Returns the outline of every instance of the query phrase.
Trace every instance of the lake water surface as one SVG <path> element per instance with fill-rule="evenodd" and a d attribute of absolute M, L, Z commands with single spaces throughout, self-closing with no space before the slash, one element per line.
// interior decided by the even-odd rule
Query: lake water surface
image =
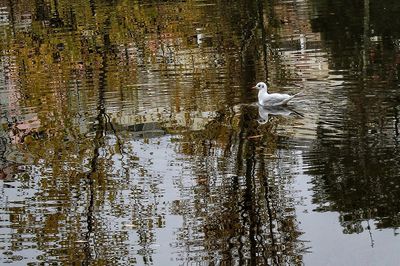
<path fill-rule="evenodd" d="M 400 124 L 400 2 L 388 0 L 339 1 L 315 0 L 229 1 L 225 0 L 151 1 L 56 0 L 16 1 L 0 1 L 0 264 L 31 265 L 394 265 L 400 263 Z M 272 92 L 303 93 L 288 108 L 266 109 L 257 107 L 257 91 L 251 88 L 259 81 L 267 81 Z"/>

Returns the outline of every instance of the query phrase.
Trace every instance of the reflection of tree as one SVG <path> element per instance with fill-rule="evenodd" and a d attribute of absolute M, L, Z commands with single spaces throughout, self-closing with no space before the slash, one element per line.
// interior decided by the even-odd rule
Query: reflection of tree
<path fill-rule="evenodd" d="M 192 202 L 186 202 L 187 209 L 180 210 L 185 219 L 185 223 L 179 235 L 179 239 L 199 252 L 193 253 L 193 258 L 211 259 L 216 252 L 216 260 L 228 263 L 236 262 L 240 264 L 262 265 L 271 264 L 295 264 L 301 262 L 301 251 L 302 245 L 298 238 L 301 233 L 298 230 L 293 210 L 294 206 L 286 186 L 290 181 L 290 177 L 280 174 L 283 169 L 279 169 L 280 160 L 273 157 L 279 152 L 286 152 L 277 147 L 276 127 L 279 122 L 279 117 L 274 117 L 271 122 L 261 126 L 257 123 L 258 107 L 242 106 L 237 114 L 228 110 L 223 112 L 201 132 L 186 135 L 183 140 L 182 151 L 198 158 L 194 171 L 197 177 L 197 188 L 194 193 Z M 195 223 L 200 219 L 202 224 Z M 185 232 L 194 232 L 189 235 Z"/>
<path fill-rule="evenodd" d="M 125 208 L 123 204 L 116 204 L 112 210 L 105 211 L 106 207 L 118 201 L 108 187 L 118 186 L 118 182 L 111 178 L 117 176 L 113 167 L 114 160 L 110 160 L 122 151 L 120 138 L 115 131 L 106 110 L 106 93 L 114 83 L 109 72 L 109 66 L 114 64 L 115 46 L 110 39 L 110 20 L 100 21 L 105 17 L 91 18 L 98 19 L 98 29 L 73 41 L 66 36 L 61 40 L 56 36 L 62 26 L 65 13 L 59 10 L 61 1 L 52 1 L 53 14 L 43 14 L 37 17 L 46 21 L 51 17 L 50 24 L 56 34 L 47 36 L 46 32 L 50 28 L 35 28 L 32 35 L 18 32 L 15 41 L 26 41 L 27 47 L 14 47 L 11 41 L 10 47 L 17 57 L 15 70 L 21 71 L 21 89 L 23 96 L 19 99 L 22 106 L 37 106 L 38 102 L 44 104 L 37 112 L 43 127 L 39 129 L 42 137 L 31 139 L 26 138 L 20 149 L 33 154 L 42 161 L 36 163 L 42 179 L 38 183 L 39 188 L 34 198 L 28 200 L 27 207 L 11 209 L 10 221 L 18 227 L 18 233 L 13 234 L 13 242 L 19 241 L 20 233 L 34 234 L 38 250 L 42 250 L 44 260 L 50 263 L 56 257 L 58 262 L 81 263 L 85 265 L 103 263 L 117 254 L 128 253 L 126 244 L 127 232 L 110 230 L 105 212 L 117 219 Z M 76 95 L 79 102 L 73 102 L 75 95 L 71 95 L 68 85 L 69 80 L 77 84 Z M 48 8 L 39 9 L 48 5 L 38 1 L 38 12 L 51 12 Z M 46 201 L 55 200 L 54 208 L 46 206 Z M 75 62 L 78 53 L 81 48 L 82 60 Z M 34 174 L 36 165 L 26 171 Z M 90 123 L 95 122 L 93 136 Z M 27 187 L 31 181 L 27 173 Z M 132 258 L 123 258 L 123 260 L 132 262 Z M 58 249 L 54 248 L 51 243 L 56 243 Z M 49 93 L 48 87 L 55 84 Z M 87 206 L 86 210 L 82 212 L 82 206 Z"/>
<path fill-rule="evenodd" d="M 138 1 L 95 1 L 39 0 L 11 3 L 10 13 L 17 18 L 24 12 L 34 14 L 28 31 L 17 30 L 18 19 L 12 19 L 12 37 L 1 43 L 14 62 L 11 69 L 19 75 L 19 104 L 36 113 L 40 124 L 40 138 L 28 138 L 19 148 L 25 152 L 33 154 L 37 159 L 24 178 L 24 187 L 36 183 L 35 196 L 28 199 L 27 207 L 17 207 L 10 210 L 11 222 L 18 230 L 14 242 L 20 239 L 19 234 L 34 234 L 38 249 L 44 253 L 40 259 L 50 263 L 55 260 L 86 264 L 109 264 L 124 258 L 117 255 L 129 253 L 128 230 L 116 230 L 108 224 L 118 224 L 121 217 L 133 217 L 127 223 L 139 239 L 137 252 L 147 264 L 151 264 L 153 250 L 150 245 L 155 242 L 155 227 L 163 227 L 165 214 L 156 208 L 160 203 L 157 199 L 162 193 L 158 188 L 159 180 L 150 173 L 147 166 L 132 155 L 127 162 L 118 157 L 123 148 L 130 148 L 133 154 L 138 153 L 130 143 L 123 146 L 112 126 L 109 112 L 122 111 L 125 103 L 132 104 L 127 109 L 147 109 L 139 105 L 147 101 L 159 103 L 159 98 L 146 96 L 146 90 L 131 86 L 138 83 L 169 83 L 170 89 L 167 100 L 160 103 L 171 107 L 170 120 L 179 110 L 214 111 L 222 106 L 231 106 L 234 101 L 247 102 L 254 96 L 232 85 L 253 83 L 258 71 L 256 65 L 263 59 L 264 65 L 262 76 L 267 76 L 267 37 L 264 28 L 264 2 L 237 1 L 230 6 L 218 1 L 219 7 L 197 7 L 194 1 L 140 6 Z M 298 255 L 296 241 L 299 233 L 291 212 L 284 209 L 292 204 L 284 191 L 286 180 L 273 173 L 277 166 L 276 160 L 268 157 L 277 151 L 277 136 L 271 133 L 261 139 L 255 120 L 256 112 L 249 107 L 242 107 L 239 117 L 232 112 L 223 113 L 201 133 L 189 133 L 188 139 L 204 133 L 200 138 L 191 140 L 194 144 L 182 148 L 183 153 L 200 155 L 207 157 L 207 166 L 196 168 L 199 186 L 196 190 L 196 211 L 186 222 L 193 223 L 199 217 L 207 219 L 198 231 L 204 234 L 207 256 L 212 257 L 215 246 L 224 259 L 265 263 L 295 261 Z M 199 27 L 206 35 L 202 44 L 191 39 L 199 38 L 193 27 Z M 261 127 L 269 132 L 275 132 L 273 123 Z M 220 151 L 228 158 L 214 163 Z M 221 87 L 221 78 L 229 81 L 228 88 Z M 241 58 L 243 71 L 237 67 L 237 58 Z M 185 112 L 185 120 L 190 121 L 191 112 Z M 128 196 L 119 191 L 124 189 L 130 191 Z M 201 166 L 203 157 L 195 161 Z M 226 184 L 219 185 L 221 176 Z M 47 205 L 49 201 L 54 201 L 53 207 Z M 224 168 L 234 175 L 226 175 Z M 183 79 L 188 85 L 180 85 Z M 212 170 L 214 175 L 209 175 L 208 170 Z M 206 206 L 214 202 L 219 204 Z M 215 12 L 215 17 L 208 12 Z"/>
<path fill-rule="evenodd" d="M 397 91 L 398 71 L 398 50 L 389 43 L 398 37 L 398 29 L 394 24 L 386 24 L 383 31 L 381 23 L 381 13 L 377 14 L 376 9 L 385 9 L 393 4 L 389 1 L 377 1 L 365 0 L 356 2 L 349 6 L 347 2 L 341 1 L 333 2 L 321 9 L 322 14 L 314 23 L 315 29 L 319 30 L 332 51 L 332 69 L 348 69 L 353 73 L 349 78 L 356 83 L 346 89 L 348 103 L 342 111 L 343 117 L 328 117 L 332 127 L 326 127 L 322 122 L 318 128 L 318 138 L 311 153 L 311 168 L 310 173 L 316 176 L 314 180 L 314 200 L 320 211 L 337 211 L 341 213 L 340 220 L 346 233 L 360 232 L 364 230 L 362 222 L 371 219 L 377 220 L 377 227 L 399 227 L 399 207 L 400 183 L 398 177 L 400 170 L 399 160 L 397 119 L 398 113 L 396 100 L 400 96 Z M 342 27 L 330 27 L 333 21 L 347 27 L 344 35 Z M 341 9 L 345 4 L 352 11 L 348 14 Z M 318 10 L 320 2 L 315 4 Z M 367 96 L 373 94 L 373 98 Z"/>
<path fill-rule="evenodd" d="M 93 143 L 94 147 L 93 156 L 90 162 L 90 172 L 87 174 L 89 199 L 87 211 L 87 230 L 85 236 L 85 241 L 84 250 L 85 258 L 83 261 L 83 265 L 90 265 L 93 261 L 92 253 L 91 250 L 93 245 L 97 247 L 97 243 L 96 243 L 90 239 L 95 235 L 94 223 L 95 199 L 96 188 L 94 186 L 95 179 L 106 178 L 98 174 L 101 172 L 98 168 L 98 162 L 100 155 L 99 150 L 104 142 L 105 129 L 106 129 L 105 121 L 107 121 L 107 115 L 105 107 L 105 95 L 106 84 L 107 62 L 107 56 L 110 49 L 108 40 L 109 36 L 107 31 L 103 32 L 104 47 L 102 52 L 96 51 L 102 56 L 99 80 L 98 104 L 97 106 L 98 114 L 96 118 L 97 122 L 96 127 L 96 131 Z M 104 27 L 106 28 L 110 25 L 105 24 Z"/>
<path fill-rule="evenodd" d="M 194 252 L 193 259 L 212 259 L 228 264 L 234 263 L 256 265 L 301 264 L 303 244 L 298 239 L 301 233 L 297 228 L 293 204 L 286 186 L 290 179 L 279 166 L 280 160 L 273 157 L 279 152 L 288 152 L 277 147 L 278 141 L 275 129 L 280 118 L 260 127 L 257 122 L 257 108 L 249 106 L 241 106 L 237 114 L 232 109 L 220 111 L 216 119 L 209 123 L 204 131 L 185 135 L 180 151 L 198 158 L 195 170 L 198 188 L 195 192 L 193 203 L 186 202 L 187 209 L 179 211 L 184 217 L 185 223 L 179 235 L 179 239 L 198 252 Z M 262 1 L 258 1 L 255 7 L 250 6 L 247 12 L 251 13 L 256 20 L 249 20 L 241 29 L 251 40 L 255 25 L 260 27 L 261 33 L 261 42 L 252 42 L 253 48 L 247 42 L 242 50 L 243 77 L 254 80 L 255 73 L 254 62 L 263 60 L 265 78 L 268 78 L 268 42 L 264 19 L 265 13 Z M 276 20 L 269 5 L 268 24 Z M 200 224 L 195 220 L 202 220 Z M 262 51 L 261 55 L 256 51 Z"/>

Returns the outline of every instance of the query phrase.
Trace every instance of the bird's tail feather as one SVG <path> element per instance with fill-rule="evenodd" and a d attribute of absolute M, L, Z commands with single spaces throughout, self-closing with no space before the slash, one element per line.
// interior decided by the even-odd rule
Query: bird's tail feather
<path fill-rule="evenodd" d="M 296 97 L 301 96 L 302 93 L 303 95 L 303 91 L 300 92 L 293 95 L 289 98 L 283 101 L 282 104 L 285 105 L 286 104 L 291 100 Z"/>
<path fill-rule="evenodd" d="M 301 91 L 293 95 L 291 99 L 294 97 L 299 96 L 301 96 L 303 93 L 303 91 Z"/>
<path fill-rule="evenodd" d="M 295 97 L 300 96 L 298 95 L 302 94 L 302 92 L 298 92 L 300 93 L 297 93 L 286 99 L 281 102 L 280 105 L 285 105 L 291 100 Z"/>

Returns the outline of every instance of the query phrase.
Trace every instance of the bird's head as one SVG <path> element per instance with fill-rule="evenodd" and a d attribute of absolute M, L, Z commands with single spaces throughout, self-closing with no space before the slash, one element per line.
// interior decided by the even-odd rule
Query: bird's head
<path fill-rule="evenodd" d="M 258 84 L 252 88 L 254 88 L 260 90 L 265 89 L 266 91 L 267 87 L 266 83 L 262 82 L 258 82 L 260 83 L 256 83 Z"/>

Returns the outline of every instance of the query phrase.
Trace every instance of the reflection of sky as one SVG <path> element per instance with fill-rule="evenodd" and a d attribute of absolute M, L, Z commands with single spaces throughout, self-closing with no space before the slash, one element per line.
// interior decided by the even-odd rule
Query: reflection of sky
<path fill-rule="evenodd" d="M 300 230 L 304 232 L 300 239 L 311 242 L 306 246 L 310 246 L 310 253 L 305 255 L 303 261 L 305 265 L 397 265 L 400 260 L 400 244 L 399 237 L 394 235 L 394 231 L 390 229 L 380 230 L 376 230 L 373 224 L 374 222 L 370 220 L 371 231 L 367 231 L 367 222 L 362 223 L 364 231 L 358 234 L 343 234 L 343 228 L 339 222 L 339 214 L 335 212 L 312 212 L 317 206 L 311 203 L 313 191 L 310 184 L 312 177 L 303 173 L 299 173 L 295 178 L 293 186 L 294 190 L 298 192 L 297 197 L 302 198 L 302 204 L 296 206 L 296 212 L 299 223 Z M 300 169 L 306 169 L 302 162 L 301 156 L 299 156 Z M 370 246 L 373 242 L 373 247 Z"/>
<path fill-rule="evenodd" d="M 131 175 L 130 185 L 140 185 L 147 195 L 140 199 L 143 209 L 148 205 L 156 204 L 154 214 L 158 215 L 165 216 L 164 225 L 160 228 L 154 227 L 154 242 L 149 244 L 146 248 L 153 251 L 152 259 L 155 265 L 167 265 L 168 261 L 172 265 L 176 265 L 175 262 L 171 262 L 171 257 L 175 257 L 176 250 L 172 244 L 176 238 L 175 234 L 182 225 L 182 216 L 171 214 L 170 208 L 172 202 L 182 197 L 176 184 L 186 177 L 190 181 L 190 176 L 186 175 L 182 175 L 182 164 L 175 161 L 176 158 L 180 158 L 182 155 L 176 154 L 171 143 L 171 135 L 158 138 L 150 139 L 148 145 L 142 140 L 131 141 L 135 152 L 139 157 L 139 163 L 151 176 L 140 177 L 135 173 L 137 169 L 130 169 Z M 136 229 L 127 228 L 128 232 L 130 245 L 134 245 L 135 250 L 143 248 L 138 246 L 138 233 Z M 126 217 L 121 223 L 131 224 L 130 217 Z M 152 193 L 152 184 L 156 184 L 158 193 Z M 126 195 L 128 201 L 134 202 L 136 199 L 132 198 L 132 195 Z M 136 255 L 139 266 L 143 263 L 141 257 Z M 140 216 L 140 209 L 138 218 L 145 218 Z"/>
<path fill-rule="evenodd" d="M 14 180 L 8 181 L 0 180 L 0 202 L 1 206 L 0 211 L 0 250 L 11 250 L 11 246 L 17 245 L 24 248 L 21 250 L 13 250 L 10 255 L 3 254 L 1 257 L 0 263 L 8 262 L 8 263 L 14 262 L 17 265 L 24 265 L 28 262 L 33 260 L 44 253 L 38 249 L 37 249 L 31 235 L 27 233 L 19 233 L 16 227 L 9 227 L 15 222 L 10 222 L 10 214 L 12 213 L 11 209 L 16 209 L 25 210 L 25 212 L 30 212 L 37 206 L 31 206 L 33 205 L 28 203 L 35 198 L 35 192 L 39 189 L 40 177 L 41 176 L 33 174 L 32 177 L 36 180 L 32 182 L 34 188 L 28 188 L 23 186 L 23 183 L 18 180 Z M 51 212 L 55 213 L 57 212 L 56 208 L 46 207 L 47 212 Z M 22 222 L 23 220 L 21 216 L 17 219 Z M 16 260 L 14 259 L 19 257 L 17 256 L 23 256 Z M 7 258 L 11 258 L 12 257 L 9 262 Z"/>

